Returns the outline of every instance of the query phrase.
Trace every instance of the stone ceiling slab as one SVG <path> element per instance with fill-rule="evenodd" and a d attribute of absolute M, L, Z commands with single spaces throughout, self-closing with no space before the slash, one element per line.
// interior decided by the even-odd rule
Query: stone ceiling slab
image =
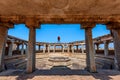
<path fill-rule="evenodd" d="M 86 14 L 87 15 L 105 15 L 120 14 L 120 0 L 0 0 L 0 6 L 1 12 L 0 10 L 0 15 L 41 15 L 45 14 L 54 15 L 72 14 L 73 16 L 73 14 L 82 15 Z"/>

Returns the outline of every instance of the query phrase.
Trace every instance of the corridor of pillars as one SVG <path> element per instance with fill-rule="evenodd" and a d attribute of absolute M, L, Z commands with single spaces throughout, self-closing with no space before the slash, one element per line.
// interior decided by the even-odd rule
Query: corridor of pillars
<path fill-rule="evenodd" d="M 32 21 L 33 20 L 28 20 L 26 23 L 26 25 L 29 29 L 29 37 L 27 51 L 27 67 L 26 72 L 29 73 L 33 72 L 35 70 L 35 66 L 36 62 L 35 59 L 35 53 L 36 39 L 35 41 L 36 37 L 36 28 L 39 28 L 40 25 L 39 24 Z M 87 69 L 91 72 L 96 72 L 96 66 L 94 56 L 95 58 L 95 53 L 93 44 L 92 33 L 92 28 L 95 27 L 96 24 L 92 23 L 82 23 L 81 26 L 82 29 L 85 29 L 85 35 L 86 51 L 87 60 L 86 61 L 87 65 Z M 120 26 L 118 23 L 109 23 L 111 24 L 107 24 L 108 29 L 111 31 L 111 35 L 113 36 L 114 45 L 115 53 L 116 67 L 119 71 L 120 69 L 120 53 L 119 55 L 120 49 L 120 30 L 118 26 Z M 0 44 L 0 71 L 4 70 L 4 60 L 5 46 L 7 42 L 7 33 L 9 28 L 13 28 L 14 26 L 13 24 L 5 23 L 1 23 L 0 32 L 0 41 L 1 39 Z M 104 45 L 105 49 L 105 56 L 108 55 L 108 42 L 104 42 L 105 46 Z M 74 48 L 73 46 L 75 45 L 67 45 L 68 49 L 67 48 L 68 52 L 71 50 L 73 54 L 74 52 Z M 9 50 L 9 56 L 11 56 L 12 55 L 10 50 L 12 50 L 12 47 L 11 46 L 13 45 L 14 41 L 11 41 L 9 45 L 8 43 L 10 49 Z M 47 49 L 49 53 L 50 47 L 52 45 L 47 45 L 47 47 L 44 43 L 43 53 L 44 53 L 46 48 Z M 62 52 L 64 52 L 64 45 L 60 45 L 62 46 Z M 57 45 L 53 45 L 54 49 L 53 50 L 54 53 L 56 48 L 55 46 Z M 22 55 L 23 53 L 23 52 L 22 50 L 21 52 Z M 23 45 L 22 48 L 21 50 L 24 48 L 23 47 Z M 97 48 L 98 50 L 98 45 Z M 83 48 L 82 51 L 83 53 Z M 38 45 L 40 46 L 42 45 Z M 40 51 L 40 47 L 39 48 Z"/>
<path fill-rule="evenodd" d="M 42 45 L 41 46 L 39 42 L 37 45 L 36 43 L 36 51 L 43 53 L 53 53 L 57 52 L 66 53 L 64 52 L 70 53 L 68 52 L 77 53 L 83 53 L 81 54 L 85 53 L 85 47 L 84 49 L 85 43 L 79 43 L 76 45 L 75 45 L 68 43 L 60 43 L 59 46 L 57 42 L 56 44 L 55 43 L 48 43 L 50 44 L 46 43 L 45 43 Z M 54 46 L 53 44 L 54 44 L 55 44 Z"/>

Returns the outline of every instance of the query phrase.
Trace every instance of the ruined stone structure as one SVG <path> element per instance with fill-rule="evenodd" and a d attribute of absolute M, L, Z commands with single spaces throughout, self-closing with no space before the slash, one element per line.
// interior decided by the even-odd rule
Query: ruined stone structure
<path fill-rule="evenodd" d="M 8 35 L 7 40 L 5 52 L 4 63 L 5 65 L 4 68 L 6 65 L 6 69 L 22 68 L 26 68 L 25 66 L 27 61 L 27 57 L 28 53 L 27 54 L 28 46 L 28 41 L 24 40 Z M 85 41 L 73 41 L 75 42 L 63 43 L 54 43 L 40 42 L 36 42 L 36 48 L 35 50 L 37 57 L 39 52 L 40 53 L 47 55 L 46 56 L 51 53 L 51 54 L 55 53 L 54 54 L 62 53 L 64 56 L 66 54 L 79 55 L 77 54 L 82 55 L 86 55 L 86 50 L 85 45 L 86 47 Z M 103 47 L 105 48 L 101 50 L 99 46 L 101 44 L 104 44 L 104 46 L 106 46 L 106 43 L 105 45 L 104 42 L 111 43 L 109 42 L 113 43 L 113 39 L 111 35 L 109 34 L 107 35 L 101 36 L 93 39 L 93 42 L 95 46 L 94 48 L 96 55 L 95 54 L 96 59 L 95 64 L 96 62 L 97 66 L 99 66 L 98 69 L 101 66 L 101 68 L 105 66 L 106 65 L 109 67 L 107 68 L 112 68 L 108 66 L 109 64 L 111 67 L 111 64 L 113 69 L 114 67 L 115 69 L 114 51 L 112 55 L 113 57 L 114 58 L 110 57 L 112 58 L 109 57 L 111 50 L 109 50 L 109 46 L 107 45 L 107 50 L 106 47 Z M 64 58 L 66 59 L 67 58 L 63 57 L 59 55 L 59 57 L 54 57 L 52 55 L 51 59 L 54 59 L 55 58 L 56 60 L 60 59 L 64 60 Z M 60 63 L 63 65 L 70 65 L 70 61 L 69 63 L 65 62 Z M 105 59 L 104 58 L 108 60 L 104 61 L 107 63 L 102 63 L 104 62 L 99 60 Z M 100 53 L 105 53 L 101 55 L 104 55 L 102 56 L 98 56 L 100 50 Z M 54 65 L 59 65 L 59 63 L 54 63 Z M 115 50 L 113 49 L 112 49 L 113 51 Z M 107 56 L 106 54 L 107 51 Z M 99 45 L 97 45 L 98 43 Z M 53 64 L 52 62 L 51 64 Z M 100 66 L 98 65 L 100 64 Z"/>
<path fill-rule="evenodd" d="M 0 16 L 0 70 L 1 72 L 4 68 L 4 60 L 5 46 L 7 38 L 7 32 L 9 28 L 13 28 L 14 26 L 14 24 L 19 24 L 23 23 L 28 27 L 30 31 L 29 32 L 28 51 L 26 52 L 28 53 L 27 60 L 28 58 L 27 65 L 27 72 L 30 73 L 34 71 L 35 69 L 35 47 L 36 43 L 35 42 L 36 28 L 40 28 L 40 24 L 51 23 L 60 23 L 58 24 L 64 23 L 62 24 L 69 23 L 76 23 L 81 24 L 82 27 L 80 28 L 85 29 L 85 41 L 86 45 L 87 61 L 87 67 L 90 72 L 96 72 L 96 70 L 94 58 L 94 49 L 92 37 L 92 28 L 95 27 L 96 24 L 105 24 L 110 31 L 111 31 L 111 35 L 113 36 L 113 40 L 115 48 L 115 57 L 118 67 L 119 70 L 120 68 L 120 53 L 119 55 L 120 49 L 120 23 L 119 25 L 120 17 L 120 1 L 118 0 L 103 0 L 105 1 L 100 0 L 96 1 L 96 0 L 53 0 L 31 0 L 33 1 L 25 0 L 0 0 L 0 9 L 1 7 Z M 105 42 L 106 45 L 109 44 Z M 106 53 L 107 56 L 107 51 L 105 51 Z M 107 50 L 107 45 L 106 48 Z"/>

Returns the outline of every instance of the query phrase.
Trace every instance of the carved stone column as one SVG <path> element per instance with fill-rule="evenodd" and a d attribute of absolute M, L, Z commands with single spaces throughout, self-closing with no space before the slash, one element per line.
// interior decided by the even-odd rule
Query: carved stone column
<path fill-rule="evenodd" d="M 48 51 L 48 44 L 46 44 L 46 51 Z"/>
<path fill-rule="evenodd" d="M 78 45 L 76 45 L 76 53 L 78 53 Z"/>
<path fill-rule="evenodd" d="M 115 65 L 116 69 L 120 70 L 120 23 L 111 23 L 107 24 L 107 27 L 111 30 L 111 34 L 113 37 L 114 44 L 115 58 Z"/>
<path fill-rule="evenodd" d="M 55 53 L 56 47 L 57 46 L 53 45 L 53 53 Z"/>
<path fill-rule="evenodd" d="M 26 47 L 25 51 L 25 55 L 27 55 L 28 51 L 27 53 L 28 49 L 28 43 L 25 43 Z"/>
<path fill-rule="evenodd" d="M 84 44 L 81 44 L 82 55 L 84 52 Z"/>
<path fill-rule="evenodd" d="M 17 49 L 19 52 L 20 49 L 19 48 L 20 44 L 19 43 L 15 44 L 17 45 L 16 51 Z"/>
<path fill-rule="evenodd" d="M 28 53 L 27 58 L 28 56 L 27 67 L 27 73 L 30 73 L 34 71 L 35 69 L 35 43 L 36 39 L 35 41 L 36 37 L 35 39 L 36 34 L 35 29 L 34 27 L 31 27 L 29 28 L 30 32 L 29 30 L 29 35 L 28 48 Z"/>
<path fill-rule="evenodd" d="M 110 44 L 106 41 L 104 41 L 104 55 L 107 56 L 108 56 L 108 46 Z"/>
<path fill-rule="evenodd" d="M 62 45 L 62 53 L 64 53 L 64 45 Z"/>
<path fill-rule="evenodd" d="M 88 23 L 84 23 L 86 24 L 82 24 L 82 28 L 86 29 L 85 30 L 85 35 L 86 49 L 86 59 L 87 57 L 86 61 L 87 65 L 87 69 L 91 72 L 96 72 L 96 68 L 95 61 L 94 57 L 95 57 L 94 49 L 92 37 L 92 29 L 95 25 L 96 24 Z"/>
<path fill-rule="evenodd" d="M 21 54 L 22 55 L 24 55 L 24 43 L 22 43 Z"/>
<path fill-rule="evenodd" d="M 72 45 L 72 53 L 74 53 L 74 45 Z"/>
<path fill-rule="evenodd" d="M 72 45 L 69 45 L 70 53 L 72 50 Z"/>
<path fill-rule="evenodd" d="M 97 49 L 98 51 L 99 49 L 99 45 L 101 44 L 95 44 Z"/>
<path fill-rule="evenodd" d="M 46 44 L 42 45 L 44 46 L 43 49 L 43 53 L 45 53 L 46 48 Z"/>
<path fill-rule="evenodd" d="M 67 48 L 68 54 L 70 52 L 69 45 L 68 43 Z"/>
<path fill-rule="evenodd" d="M 40 52 L 40 49 L 41 45 L 38 45 L 38 48 Z"/>
<path fill-rule="evenodd" d="M 48 43 L 48 53 L 50 53 L 50 45 Z"/>
<path fill-rule="evenodd" d="M 13 27 L 13 23 L 11 26 L 11 24 L 3 23 L 5 24 L 1 23 L 0 24 L 0 73 L 3 69 L 4 71 L 4 59 L 5 49 L 7 38 L 8 28 Z"/>
<path fill-rule="evenodd" d="M 32 73 L 35 69 L 36 59 L 35 61 L 36 56 L 35 52 L 36 38 L 36 28 L 39 28 L 40 26 L 38 22 L 37 24 L 37 20 L 36 22 L 33 18 L 27 18 L 26 16 L 26 25 L 29 29 L 29 35 L 28 48 L 27 61 L 27 67 L 26 72 L 28 73 Z"/>
<path fill-rule="evenodd" d="M 9 47 L 8 56 L 12 56 L 13 49 L 14 41 L 12 39 L 10 43 L 9 42 Z"/>

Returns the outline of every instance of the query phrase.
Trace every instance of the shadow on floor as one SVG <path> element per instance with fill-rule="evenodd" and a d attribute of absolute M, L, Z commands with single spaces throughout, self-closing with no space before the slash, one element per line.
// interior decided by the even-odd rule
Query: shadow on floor
<path fill-rule="evenodd" d="M 98 73 L 91 73 L 86 70 L 72 70 L 69 68 L 65 66 L 55 66 L 53 67 L 49 70 L 40 70 L 36 69 L 36 71 L 30 74 L 26 74 L 24 71 L 20 70 L 16 70 L 12 72 L 9 74 L 4 74 L 0 75 L 1 76 L 7 76 L 5 77 L 10 76 L 19 76 L 15 79 L 18 80 L 25 80 L 34 78 L 36 76 L 62 76 L 60 77 L 65 76 L 70 76 L 74 75 L 79 76 L 92 76 L 96 79 L 103 80 L 108 80 L 112 79 L 110 76 L 120 75 L 120 72 L 119 71 L 109 70 L 98 70 Z"/>

